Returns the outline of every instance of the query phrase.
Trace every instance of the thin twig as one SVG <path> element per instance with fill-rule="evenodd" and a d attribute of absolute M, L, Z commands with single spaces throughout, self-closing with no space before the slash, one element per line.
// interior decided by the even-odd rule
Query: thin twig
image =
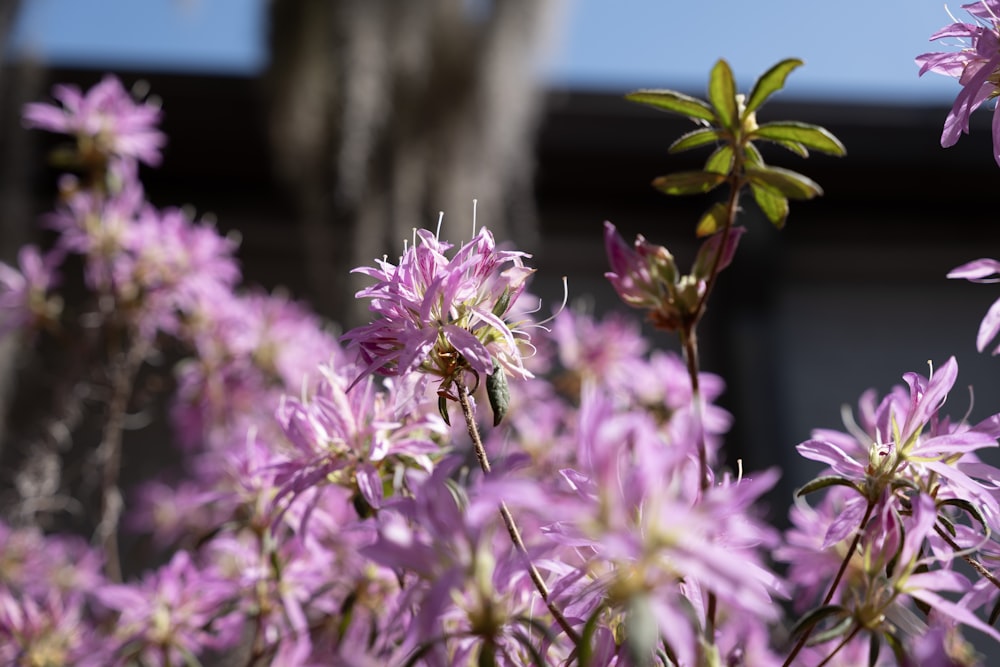
<path fill-rule="evenodd" d="M 875 506 L 874 501 L 869 501 L 866 510 L 859 527 L 850 546 L 845 554 L 839 569 L 823 601 L 821 606 L 826 606 L 831 602 L 850 561 L 858 545 Z M 805 645 L 815 626 L 811 625 L 803 631 L 802 635 L 783 664 L 783 667 L 789 667 L 794 659 Z"/>
<path fill-rule="evenodd" d="M 967 554 L 963 553 L 962 558 L 968 564 L 981 576 L 997 588 L 1000 589 L 1000 580 L 994 575 L 981 563 Z M 942 539 L 957 552 L 964 551 L 940 525 L 935 525 L 935 530 Z"/>
<path fill-rule="evenodd" d="M 105 574 L 113 581 L 122 581 L 122 575 L 117 536 L 123 503 L 118 481 L 121 465 L 121 455 L 124 424 L 133 382 L 146 354 L 146 346 L 133 340 L 120 354 L 113 367 L 111 399 L 108 408 L 108 416 L 103 429 L 102 440 L 96 453 L 101 476 L 101 498 L 100 519 L 94 535 L 95 541 L 101 545 L 105 556 Z"/>
<path fill-rule="evenodd" d="M 500 513 L 512 542 L 525 561 L 531 579 L 553 617 L 569 638 L 579 647 L 580 637 L 552 600 L 550 591 L 531 559 L 515 521 L 505 502 L 500 501 Z M 470 402 L 468 389 L 461 381 L 455 381 L 459 401 L 466 423 L 468 432 L 473 443 L 476 455 L 484 474 L 490 474 L 491 468 L 488 457 L 482 442 Z"/>

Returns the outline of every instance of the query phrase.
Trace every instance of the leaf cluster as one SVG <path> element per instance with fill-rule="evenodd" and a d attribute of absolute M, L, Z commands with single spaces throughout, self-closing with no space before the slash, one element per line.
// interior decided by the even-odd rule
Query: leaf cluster
<path fill-rule="evenodd" d="M 772 224 L 779 228 L 783 227 L 787 218 L 790 199 L 803 200 L 822 194 L 820 186 L 809 178 L 794 171 L 766 164 L 754 142 L 763 141 L 776 144 L 801 157 L 808 157 L 810 150 L 836 156 L 846 155 L 846 149 L 834 135 L 820 126 L 794 121 L 781 121 L 757 124 L 756 112 L 772 95 L 783 88 L 788 75 L 804 63 L 798 59 L 786 59 L 776 64 L 759 77 L 748 96 L 738 95 L 732 70 L 725 60 L 718 60 L 710 74 L 707 101 L 672 90 L 643 89 L 626 95 L 626 99 L 689 118 L 701 126 L 677 139 L 668 149 L 673 154 L 705 146 L 716 146 L 701 170 L 679 172 L 654 178 L 653 186 L 669 195 L 704 194 L 729 181 L 736 191 L 747 185 L 759 207 Z M 697 232 L 699 236 L 710 236 L 722 227 L 726 208 L 716 203 L 699 221 Z"/>

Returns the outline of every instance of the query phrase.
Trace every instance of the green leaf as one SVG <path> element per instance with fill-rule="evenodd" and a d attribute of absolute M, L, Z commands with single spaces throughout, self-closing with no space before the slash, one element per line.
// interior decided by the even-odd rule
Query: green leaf
<path fill-rule="evenodd" d="M 746 164 L 763 165 L 765 164 L 762 156 L 758 148 L 752 143 L 747 143 L 744 148 L 744 158 Z"/>
<path fill-rule="evenodd" d="M 728 175 L 732 169 L 734 157 L 733 147 L 729 144 L 725 144 L 716 149 L 708 158 L 704 167 L 705 171 L 719 174 Z"/>
<path fill-rule="evenodd" d="M 787 59 L 781 61 L 773 66 L 757 79 L 749 96 L 744 114 L 745 116 L 755 111 L 774 93 L 783 88 L 787 77 L 793 70 L 804 64 L 802 60 L 796 59 Z"/>
<path fill-rule="evenodd" d="M 717 173 L 701 171 L 689 171 L 676 173 L 658 177 L 653 182 L 653 186 L 667 194 L 674 195 L 684 195 L 705 193 L 715 188 L 726 180 L 726 175 Z"/>
<path fill-rule="evenodd" d="M 725 224 L 727 216 L 727 210 L 724 204 L 717 202 L 711 206 L 707 212 L 702 216 L 698 223 L 696 230 L 696 236 L 700 238 L 710 236 L 722 228 Z"/>
<path fill-rule="evenodd" d="M 658 109 L 679 114 L 694 119 L 715 122 L 716 118 L 711 108 L 705 101 L 676 91 L 666 90 L 643 89 L 627 94 L 624 99 L 634 102 L 654 107 Z"/>
<path fill-rule="evenodd" d="M 869 667 L 877 667 L 881 646 L 881 633 L 877 632 L 870 633 L 869 654 L 868 663 Z"/>
<path fill-rule="evenodd" d="M 477 664 L 478 667 L 496 667 L 497 663 L 492 642 L 486 642 L 480 646 Z"/>
<path fill-rule="evenodd" d="M 508 285 L 503 291 L 492 309 L 492 313 L 501 319 L 505 315 L 510 304 L 511 294 L 510 289 Z"/>
<path fill-rule="evenodd" d="M 624 643 L 626 652 L 631 659 L 632 663 L 637 665 L 648 664 L 650 656 L 654 654 L 660 639 L 659 626 L 649 598 L 645 595 L 639 594 L 631 597 L 626 604 L 625 631 Z"/>
<path fill-rule="evenodd" d="M 784 121 L 762 124 L 752 131 L 749 136 L 750 140 L 763 139 L 779 143 L 792 142 L 823 153 L 840 157 L 846 155 L 846 148 L 835 136 L 823 127 L 794 121 Z"/>
<path fill-rule="evenodd" d="M 497 364 L 495 372 L 487 376 L 486 389 L 494 418 L 493 425 L 498 426 L 509 409 L 510 397 L 509 387 L 504 369 Z"/>
<path fill-rule="evenodd" d="M 683 135 L 675 141 L 667 150 L 671 153 L 676 153 L 692 149 L 718 141 L 721 137 L 721 133 L 717 130 L 713 128 L 698 128 Z"/>
<path fill-rule="evenodd" d="M 800 618 L 790 631 L 791 637 L 795 638 L 824 620 L 831 617 L 838 616 L 847 616 L 849 621 L 850 615 L 847 609 L 839 605 L 826 605 L 813 609 Z"/>
<path fill-rule="evenodd" d="M 773 140 L 774 143 L 803 158 L 808 158 L 809 153 L 806 147 L 801 144 L 791 141 Z"/>
<path fill-rule="evenodd" d="M 534 644 L 530 636 L 519 630 L 514 630 L 513 635 L 514 637 L 528 653 L 531 657 L 531 664 L 535 667 L 546 667 L 547 663 L 544 656 Z"/>
<path fill-rule="evenodd" d="M 450 421 L 448 412 L 448 408 L 447 399 L 445 395 L 439 394 L 438 402 L 438 406 L 439 412 L 444 421 L 445 421 L 446 425 L 450 426 Z"/>
<path fill-rule="evenodd" d="M 745 171 L 751 182 L 778 190 L 783 195 L 791 199 L 806 200 L 822 194 L 822 188 L 808 177 L 793 171 L 777 167 L 760 165 L 746 164 Z"/>
<path fill-rule="evenodd" d="M 598 606 L 591 614 L 588 618 L 585 624 L 579 641 L 576 650 L 578 654 L 578 663 L 579 667 L 595 667 L 591 664 L 593 653 L 593 641 L 599 622 L 599 618 L 603 610 L 603 606 Z"/>
<path fill-rule="evenodd" d="M 712 105 L 719 123 L 722 127 L 731 130 L 735 130 L 738 118 L 738 109 L 734 77 L 731 69 L 725 60 L 720 59 L 713 68 L 710 75 L 708 94 L 709 101 Z"/>
<path fill-rule="evenodd" d="M 796 491 L 795 496 L 800 497 L 816 491 L 836 485 L 840 485 L 850 487 L 862 494 L 862 490 L 855 483 L 841 477 L 832 476 L 825 476 L 814 479 L 803 486 Z"/>
<path fill-rule="evenodd" d="M 950 498 L 937 502 L 938 507 L 949 506 L 953 506 L 964 511 L 983 526 L 987 538 L 989 538 L 991 530 L 981 510 L 976 506 L 967 500 L 959 498 Z M 946 517 L 939 516 L 939 520 Z"/>
<path fill-rule="evenodd" d="M 751 183 L 751 191 L 754 199 L 758 206 L 772 224 L 779 229 L 783 228 L 789 213 L 788 199 L 775 189 L 769 187 Z"/>
<path fill-rule="evenodd" d="M 853 618 L 848 617 L 843 619 L 830 628 L 812 636 L 808 644 L 811 645 L 817 645 L 845 636 L 848 632 L 855 631 L 855 622 Z"/>

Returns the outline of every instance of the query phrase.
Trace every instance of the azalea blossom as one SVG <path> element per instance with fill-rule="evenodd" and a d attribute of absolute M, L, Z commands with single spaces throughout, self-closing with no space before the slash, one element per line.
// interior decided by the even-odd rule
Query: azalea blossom
<path fill-rule="evenodd" d="M 94 154 L 134 160 L 156 167 L 161 161 L 161 149 L 166 143 L 166 136 L 156 128 L 161 116 L 161 110 L 153 104 L 136 102 L 116 77 L 108 75 L 99 83 L 85 93 L 74 85 L 56 85 L 52 95 L 62 106 L 43 103 L 28 103 L 23 112 L 25 125 L 76 137 L 83 157 Z"/>
<path fill-rule="evenodd" d="M 94 594 L 101 604 L 118 614 L 115 624 L 120 656 L 135 657 L 145 664 L 166 666 L 183 662 L 185 655 L 198 654 L 209 648 L 224 648 L 231 645 L 235 637 L 227 633 L 221 633 L 212 625 L 227 611 L 227 603 L 235 597 L 236 591 L 231 584 L 200 570 L 186 551 L 178 551 L 168 563 L 136 584 L 111 584 L 98 588 Z"/>
<path fill-rule="evenodd" d="M 500 368 L 519 378 L 532 377 L 522 362 L 522 352 L 515 335 L 516 326 L 504 321 L 534 270 L 523 265 L 524 252 L 498 250 L 490 232 L 484 227 L 472 240 L 465 244 L 450 258 L 445 254 L 453 247 L 426 230 L 416 230 L 414 240 L 396 266 L 384 259 L 377 261 L 377 267 L 361 267 L 354 270 L 377 280 L 375 284 L 358 292 L 356 297 L 371 299 L 370 310 L 379 317 L 371 323 L 348 332 L 343 339 L 356 345 L 366 366 L 360 377 L 373 373 L 399 376 L 416 370 L 441 378 L 443 391 L 466 370 L 485 376 Z"/>
<path fill-rule="evenodd" d="M 51 322 L 57 319 L 62 309 L 62 302 L 60 298 L 49 293 L 51 288 L 59 282 L 56 268 L 61 260 L 62 254 L 59 250 L 43 255 L 36 246 L 26 245 L 21 248 L 18 254 L 18 269 L 0 261 L 0 335 L 25 327 L 37 324 Z"/>
<path fill-rule="evenodd" d="M 997 483 L 1000 471 L 978 460 L 976 451 L 997 447 L 997 415 L 973 425 L 948 418 L 940 411 L 957 377 L 957 363 L 953 357 L 926 377 L 916 373 L 904 374 L 905 387 L 897 386 L 879 402 L 873 390 L 862 395 L 856 423 L 848 420 L 848 433 L 822 429 L 797 448 L 804 457 L 829 465 L 823 476 L 803 488 L 806 492 L 828 488 L 823 502 L 816 508 L 799 505 L 792 516 L 795 526 L 775 556 L 792 564 L 788 579 L 800 588 L 795 598 L 800 609 L 826 592 L 824 603 L 838 604 L 840 617 L 871 633 L 891 635 L 904 643 L 905 651 L 926 632 L 926 620 L 914 612 L 920 602 L 933 608 L 950 623 L 968 626 L 1000 640 L 1000 634 L 973 614 L 973 606 L 956 603 L 941 594 L 968 594 L 973 585 L 950 567 L 959 547 L 973 553 L 985 543 L 988 534 L 969 537 L 970 527 L 958 522 L 972 518 L 970 525 L 989 530 L 998 522 Z M 945 538 L 947 526 L 955 538 Z"/>
<path fill-rule="evenodd" d="M 547 649 L 561 659 L 541 664 L 562 664 L 568 652 L 564 643 L 537 632 L 537 623 L 544 623 L 543 610 L 520 556 L 511 546 L 507 535 L 496 534 L 496 503 L 492 495 L 484 502 L 468 498 L 446 482 L 459 461 L 452 459 L 444 461 L 417 486 L 414 497 L 393 499 L 378 516 L 378 539 L 362 551 L 371 560 L 395 571 L 408 586 L 402 602 L 414 609 L 398 619 L 406 626 L 406 640 L 403 645 L 427 656 L 420 664 L 447 665 L 493 664 L 514 667 L 530 664 L 532 651 L 544 656 Z M 470 502 L 478 506 L 477 512 L 467 508 Z M 494 654 L 488 662 L 485 655 Z"/>
<path fill-rule="evenodd" d="M 962 6 L 973 19 L 969 22 L 957 21 L 934 33 L 930 39 L 958 38 L 961 47 L 958 51 L 930 52 L 917 56 L 916 61 L 920 67 L 919 76 L 931 71 L 958 79 L 962 87 L 946 119 L 941 139 L 942 147 L 950 147 L 957 142 L 961 134 L 969 132 L 969 121 L 971 113 L 985 102 L 1000 95 L 1000 0 L 980 0 Z M 993 118 L 993 150 L 995 159 L 1000 165 L 1000 108 L 995 108 Z"/>
<path fill-rule="evenodd" d="M 656 327 L 668 331 L 676 331 L 692 317 L 705 293 L 711 273 L 722 271 L 732 262 L 740 239 L 746 228 L 737 227 L 711 235 L 701 244 L 690 274 L 681 274 L 670 252 L 664 247 L 649 243 L 642 235 L 638 235 L 631 249 L 612 223 L 605 221 L 604 226 L 604 238 L 606 251 L 612 271 L 605 273 L 605 277 L 610 281 L 621 299 L 631 307 L 647 310 L 649 319 Z"/>
<path fill-rule="evenodd" d="M 322 378 L 313 396 L 298 398 L 286 396 L 278 407 L 277 418 L 290 444 L 285 453 L 286 461 L 280 465 L 278 483 L 282 486 L 281 499 L 290 494 L 294 496 L 324 480 L 331 480 L 357 491 L 359 504 L 378 509 L 382 504 L 384 478 L 390 477 L 402 460 L 426 470 L 433 469 L 432 459 L 442 450 L 435 438 L 444 435 L 447 427 L 438 415 L 430 411 L 413 411 L 413 405 L 407 405 L 405 413 L 395 411 L 391 395 L 376 388 L 374 378 L 369 377 L 355 385 L 354 391 L 348 392 L 349 378 L 327 365 L 319 368 Z"/>
<path fill-rule="evenodd" d="M 1000 262 L 994 259 L 982 258 L 962 265 L 954 269 L 947 274 L 947 278 L 957 278 L 979 283 L 990 283 L 1000 281 Z M 1000 333 L 1000 299 L 997 299 L 989 309 L 981 322 L 978 332 L 976 342 L 977 348 L 981 353 Z M 1000 347 L 993 349 L 992 355 L 1000 354 Z"/>

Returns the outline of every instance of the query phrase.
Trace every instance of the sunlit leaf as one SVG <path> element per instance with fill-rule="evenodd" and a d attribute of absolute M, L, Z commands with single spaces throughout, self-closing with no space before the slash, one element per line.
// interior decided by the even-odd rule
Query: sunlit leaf
<path fill-rule="evenodd" d="M 725 224 L 727 214 L 727 210 L 725 205 L 721 203 L 715 203 L 710 208 L 702 217 L 699 221 L 696 230 L 697 237 L 707 237 L 722 229 Z"/>
<path fill-rule="evenodd" d="M 716 149 L 708 158 L 704 167 L 705 171 L 719 174 L 728 175 L 732 170 L 734 155 L 733 147 L 729 144 L 725 144 Z"/>
<path fill-rule="evenodd" d="M 761 210 L 772 224 L 779 229 L 783 228 L 789 212 L 788 199 L 775 189 L 757 184 L 751 183 L 751 192 L 756 203 Z"/>
<path fill-rule="evenodd" d="M 751 143 L 747 143 L 744 148 L 744 156 L 746 164 L 764 165 L 764 160 L 757 147 Z"/>
<path fill-rule="evenodd" d="M 674 142 L 668 149 L 670 153 L 677 153 L 699 147 L 716 142 L 721 138 L 721 134 L 718 130 L 711 128 L 698 128 L 683 135 Z"/>
<path fill-rule="evenodd" d="M 653 186 L 667 194 L 674 195 L 684 195 L 705 193 L 715 188 L 726 180 L 726 175 L 712 172 L 697 171 L 675 173 L 659 177 L 653 180 Z"/>
<path fill-rule="evenodd" d="M 792 141 L 774 140 L 768 140 L 803 158 L 807 158 L 809 155 L 808 149 L 801 144 Z"/>
<path fill-rule="evenodd" d="M 819 126 L 792 121 L 784 121 L 772 123 L 765 123 L 756 128 L 749 136 L 751 140 L 762 139 L 778 142 L 794 142 L 810 149 L 839 157 L 846 155 L 846 148 L 834 135 L 824 128 Z"/>
<path fill-rule="evenodd" d="M 822 188 L 808 177 L 793 171 L 777 167 L 747 164 L 745 167 L 745 171 L 751 182 L 764 185 L 778 190 L 782 195 L 791 199 L 809 199 L 822 194 Z"/>
<path fill-rule="evenodd" d="M 800 59 L 786 59 L 776 64 L 759 77 L 755 83 L 748 98 L 744 115 L 751 113 L 757 109 L 774 93 L 784 87 L 785 81 L 790 72 L 804 64 Z"/>
<path fill-rule="evenodd" d="M 709 101 L 714 109 L 719 124 L 723 127 L 731 130 L 735 128 L 738 118 L 738 107 L 736 99 L 736 91 L 735 82 L 731 68 L 725 60 L 720 59 L 713 68 L 710 75 L 708 94 Z"/>
<path fill-rule="evenodd" d="M 679 114 L 690 118 L 714 122 L 716 119 L 711 107 L 703 100 L 673 90 L 664 90 L 644 89 L 630 93 L 625 96 L 627 100 L 651 106 L 662 110 Z"/>

